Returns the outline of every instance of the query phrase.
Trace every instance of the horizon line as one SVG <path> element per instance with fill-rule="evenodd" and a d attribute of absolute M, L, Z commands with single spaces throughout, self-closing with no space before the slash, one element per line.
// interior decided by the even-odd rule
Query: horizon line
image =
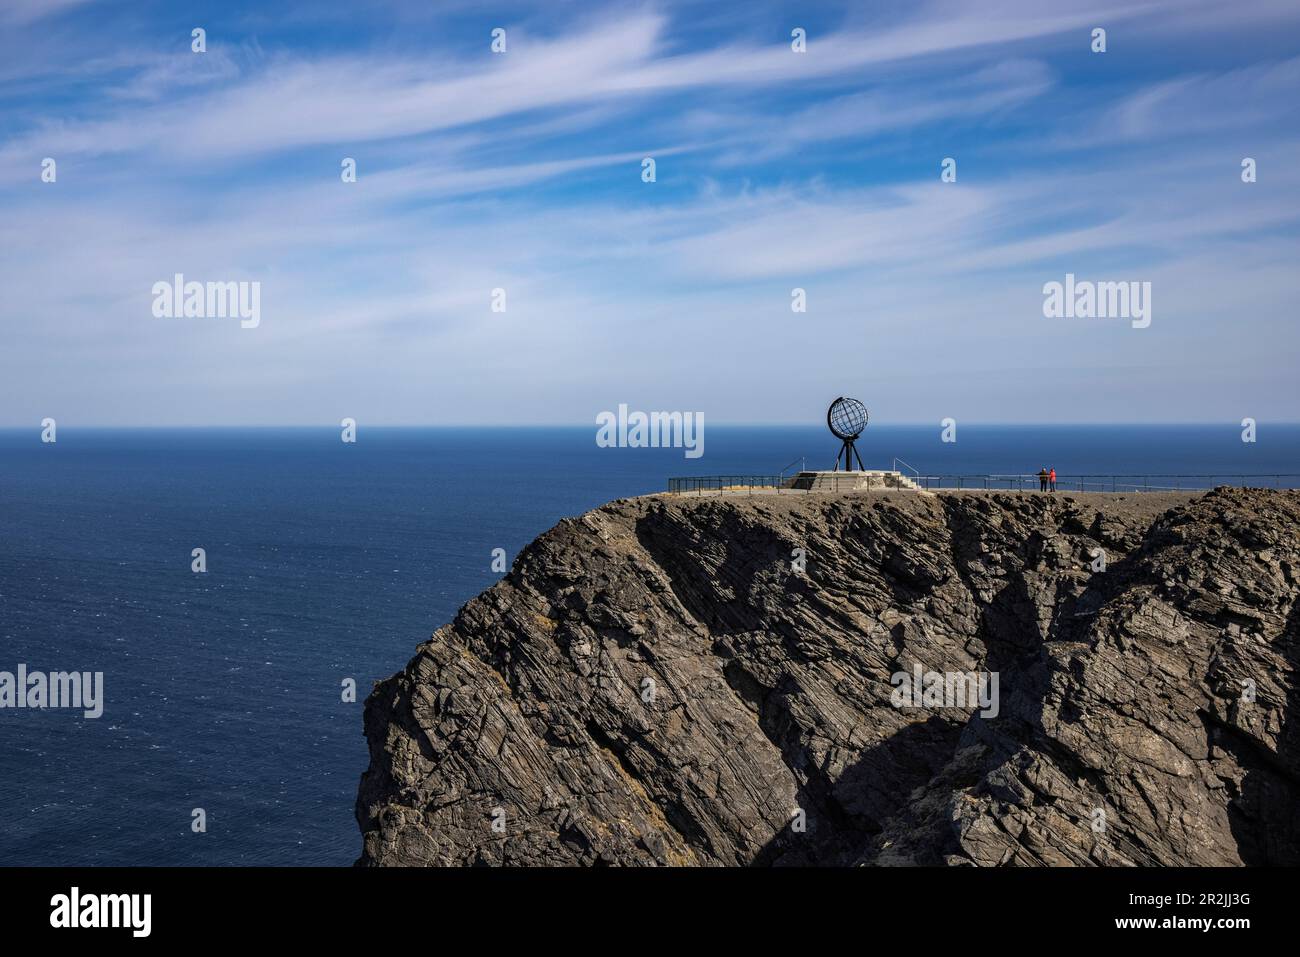
<path fill-rule="evenodd" d="M 1240 421 L 1192 420 L 1106 421 L 1019 421 L 974 420 L 959 423 L 959 427 L 1066 428 L 1089 427 L 1123 428 L 1212 426 L 1238 429 L 1242 427 Z M 134 424 L 70 423 L 59 422 L 59 429 L 106 431 L 115 430 L 278 430 L 291 429 L 337 429 L 341 426 L 332 422 L 259 424 L 249 423 L 163 424 Z M 597 428 L 598 422 L 565 422 L 516 424 L 461 422 L 429 423 L 395 423 L 387 422 L 367 423 L 358 421 L 357 427 L 368 429 L 514 429 Z M 728 420 L 711 423 L 713 427 L 740 428 L 771 428 L 818 427 L 822 422 L 774 421 L 746 421 Z M 903 427 L 923 427 L 944 428 L 943 423 L 927 421 L 904 421 L 874 424 L 875 429 Z M 41 431 L 40 421 L 22 425 L 0 424 L 0 432 Z M 1255 420 L 1271 426 L 1300 426 L 1300 419 L 1274 420 Z"/>

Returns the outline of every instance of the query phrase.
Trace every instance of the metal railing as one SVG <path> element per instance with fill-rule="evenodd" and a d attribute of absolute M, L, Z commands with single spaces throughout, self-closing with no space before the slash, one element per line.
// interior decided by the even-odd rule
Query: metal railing
<path fill-rule="evenodd" d="M 1205 490 L 1223 485 L 1250 488 L 1300 488 L 1300 473 L 1238 474 L 1150 474 L 1100 474 L 1058 475 L 1055 491 L 1106 492 L 1144 492 Z M 752 493 L 757 490 L 770 490 L 778 494 L 785 490 L 793 490 L 794 477 L 766 474 L 734 474 L 730 475 L 673 477 L 668 480 L 668 492 L 680 494 L 714 492 Z M 1040 488 L 1038 473 L 1020 474 L 954 474 L 909 476 L 922 488 L 928 490 L 990 490 L 1038 492 Z M 846 491 L 863 489 L 863 478 L 860 472 L 843 472 L 835 474 L 823 474 L 817 478 L 816 491 Z M 874 486 L 882 489 L 899 487 L 887 482 Z M 872 489 L 870 477 L 866 489 Z"/>
<path fill-rule="evenodd" d="M 755 489 L 774 489 L 779 492 L 782 487 L 788 488 L 792 479 L 787 479 L 782 475 L 737 474 L 731 475 L 674 477 L 668 479 L 668 491 L 674 493 L 692 493 L 701 494 L 706 491 L 747 491 L 751 492 Z"/>
<path fill-rule="evenodd" d="M 783 479 L 787 471 L 789 471 L 797 462 L 801 467 L 801 471 L 806 470 L 806 456 L 799 456 L 788 464 L 781 470 L 780 475 Z"/>
<path fill-rule="evenodd" d="M 902 459 L 895 457 L 893 460 L 894 471 L 899 471 L 898 467 L 900 464 L 913 473 L 911 477 L 913 481 L 919 482 L 920 476 L 919 470 Z"/>
<path fill-rule="evenodd" d="M 1147 474 L 1098 474 L 1058 475 L 1055 486 L 1057 491 L 1090 491 L 1123 492 L 1205 490 L 1223 485 L 1254 488 L 1300 488 L 1300 473 L 1236 474 L 1195 474 L 1151 473 Z M 916 480 L 924 489 L 968 489 L 1040 491 L 1040 479 L 1037 473 L 1022 474 L 987 475 L 971 474 L 923 475 Z"/>
<path fill-rule="evenodd" d="M 879 472 L 865 475 L 860 471 L 844 471 L 836 473 L 821 472 L 815 480 L 814 488 L 796 488 L 797 476 L 748 474 L 674 477 L 668 479 L 668 492 L 680 494 L 715 492 L 752 493 L 756 491 L 772 491 L 778 494 L 783 491 L 843 491 L 900 488 L 898 480 L 883 477 Z"/>

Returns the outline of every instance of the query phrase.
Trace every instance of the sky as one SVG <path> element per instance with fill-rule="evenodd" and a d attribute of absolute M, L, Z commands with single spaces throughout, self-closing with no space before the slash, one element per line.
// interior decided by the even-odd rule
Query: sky
<path fill-rule="evenodd" d="M 1300 421 L 1300 322 L 1300 3 L 1284 2 L 1001 0 L 884 3 L 648 2 L 203 2 L 0 0 L 0 426 L 253 425 L 582 424 L 616 408 L 696 412 L 707 422 L 816 423 L 837 394 L 864 400 L 877 423 Z M 1150 321 L 1044 316 L 1044 285 L 1075 279 L 1150 284 Z M 157 316 L 155 283 L 257 282 L 259 320 Z M 356 161 L 356 182 L 344 182 L 344 158 Z M 1255 160 L 1255 182 L 1243 182 L 1243 159 Z M 193 51 L 193 29 L 205 30 L 206 51 Z M 1105 52 L 1093 52 L 1095 28 L 1105 29 Z"/>

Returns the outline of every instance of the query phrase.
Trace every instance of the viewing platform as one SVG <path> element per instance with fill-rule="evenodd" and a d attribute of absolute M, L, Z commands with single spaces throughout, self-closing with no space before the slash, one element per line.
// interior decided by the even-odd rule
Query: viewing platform
<path fill-rule="evenodd" d="M 900 489 L 922 490 L 921 486 L 913 479 L 899 471 L 887 470 L 822 471 L 801 471 L 794 476 L 787 487 L 798 490 L 815 491 L 851 491 L 895 488 Z"/>

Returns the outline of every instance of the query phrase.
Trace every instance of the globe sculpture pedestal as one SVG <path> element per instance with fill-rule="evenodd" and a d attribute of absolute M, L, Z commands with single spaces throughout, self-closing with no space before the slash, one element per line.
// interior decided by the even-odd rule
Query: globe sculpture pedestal
<path fill-rule="evenodd" d="M 801 471 L 795 475 L 789 487 L 798 490 L 829 492 L 841 492 L 892 489 L 918 490 L 919 486 L 909 477 L 898 471 L 860 469 L 848 471 L 833 470 Z"/>

